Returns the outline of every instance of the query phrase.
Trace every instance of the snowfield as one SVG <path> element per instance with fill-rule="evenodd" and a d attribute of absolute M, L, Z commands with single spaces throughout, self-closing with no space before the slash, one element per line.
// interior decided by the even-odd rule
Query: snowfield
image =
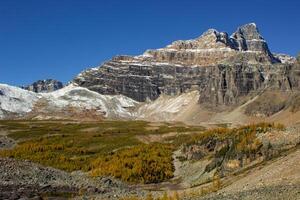
<path fill-rule="evenodd" d="M 20 115 L 20 116 L 30 112 L 34 109 L 36 103 L 40 100 L 46 100 L 48 110 L 54 110 L 58 111 L 68 107 L 78 108 L 80 110 L 96 110 L 99 112 L 104 113 L 104 117 L 131 117 L 131 112 L 128 110 L 135 106 L 139 103 L 131 99 L 122 95 L 102 95 L 84 88 L 75 86 L 76 85 L 71 84 L 59 90 L 53 92 L 47 93 L 41 93 L 37 94 L 17 87 L 11 86 L 4 84 L 0 84 L 0 119 L 6 118 L 5 113 L 10 113 Z"/>
<path fill-rule="evenodd" d="M 50 93 L 43 94 L 43 97 L 47 99 L 50 105 L 57 108 L 72 107 L 89 110 L 95 109 L 103 113 L 105 113 L 105 117 L 129 117 L 132 115 L 128 110 L 129 108 L 134 107 L 139 103 L 129 98 L 122 95 L 102 95 L 96 92 L 91 91 L 85 88 L 79 87 L 71 84 L 61 89 Z"/>
<path fill-rule="evenodd" d="M 39 95 L 35 93 L 16 87 L 7 85 L 5 84 L 0 84 L 0 118 L 4 118 L 4 112 L 14 113 L 18 114 L 22 114 L 27 113 L 31 111 L 35 102 L 39 99 Z"/>
<path fill-rule="evenodd" d="M 179 114 L 184 112 L 199 99 L 199 93 L 195 91 L 174 96 L 161 95 L 158 99 L 150 102 L 141 103 L 123 95 L 103 95 L 83 87 L 79 87 L 75 84 L 71 84 L 59 90 L 48 93 L 35 93 L 16 87 L 3 84 L 0 84 L 0 119 L 4 119 L 10 115 L 15 115 L 21 117 L 30 114 L 38 119 L 50 119 L 53 117 L 65 117 L 59 115 L 62 113 L 70 114 L 69 108 L 75 109 L 77 115 L 78 114 L 86 112 L 91 112 L 109 119 L 128 119 L 159 120 L 167 120 L 172 119 Z"/>

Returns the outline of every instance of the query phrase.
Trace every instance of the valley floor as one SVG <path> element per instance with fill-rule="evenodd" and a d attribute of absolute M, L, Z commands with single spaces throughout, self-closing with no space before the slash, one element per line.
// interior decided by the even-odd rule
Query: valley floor
<path fill-rule="evenodd" d="M 71 198 L 80 199 L 84 198 L 91 199 L 145 199 L 149 193 L 158 198 L 167 193 L 171 196 L 175 193 L 178 197 L 170 198 L 168 200 L 180 199 L 189 200 L 253 200 L 259 199 L 276 200 L 286 199 L 295 200 L 300 199 L 300 137 L 299 126 L 286 128 L 280 125 L 265 123 L 240 127 L 235 129 L 221 128 L 205 130 L 202 126 L 190 126 L 180 123 L 157 123 L 141 121 L 111 121 L 89 122 L 65 121 L 29 121 L 0 121 L 0 199 L 17 199 L 21 198 L 42 199 L 66 199 Z M 251 147 L 250 155 L 242 158 L 247 159 L 252 156 L 251 162 L 235 171 L 222 177 L 216 183 L 214 177 L 216 173 L 223 173 L 227 164 L 238 161 L 233 157 L 228 160 L 227 156 L 245 156 L 244 150 Z M 257 143 L 258 138 L 262 142 L 269 142 L 267 149 L 272 157 L 261 162 L 264 143 Z M 223 162 L 208 172 L 208 167 L 217 159 L 216 155 L 222 155 Z M 232 147 L 236 144 L 234 153 L 223 147 Z M 154 164 L 155 168 L 148 168 Z M 137 168 L 142 165 L 141 171 Z M 238 148 L 243 148 L 239 153 Z"/>

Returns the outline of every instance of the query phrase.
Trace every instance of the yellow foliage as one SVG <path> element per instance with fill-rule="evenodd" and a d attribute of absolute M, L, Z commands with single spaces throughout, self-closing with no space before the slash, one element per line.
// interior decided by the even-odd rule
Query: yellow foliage
<path fill-rule="evenodd" d="M 180 200 L 179 193 L 178 195 L 177 191 L 175 191 L 170 198 L 173 200 Z"/>
<path fill-rule="evenodd" d="M 216 191 L 220 189 L 222 185 L 221 183 L 221 179 L 220 179 L 219 175 L 215 175 L 213 179 L 212 186 L 212 190 L 215 190 Z"/>
<path fill-rule="evenodd" d="M 146 198 L 146 200 L 154 200 L 154 199 L 151 193 L 149 193 Z"/>
<path fill-rule="evenodd" d="M 168 179 L 173 177 L 174 167 L 172 163 L 172 150 L 170 146 L 161 144 L 152 144 L 148 145 L 140 145 L 130 148 L 115 152 L 109 155 L 100 157 L 92 162 L 92 167 L 91 176 L 99 176 L 106 175 L 113 176 L 127 182 L 152 183 L 160 182 Z"/>
<path fill-rule="evenodd" d="M 119 199 L 122 200 L 141 200 L 141 199 L 135 196 L 128 196 L 130 197 L 126 197 Z"/>
<path fill-rule="evenodd" d="M 165 192 L 163 196 L 161 196 L 163 197 L 158 200 L 169 200 L 169 198 L 166 192 Z"/>

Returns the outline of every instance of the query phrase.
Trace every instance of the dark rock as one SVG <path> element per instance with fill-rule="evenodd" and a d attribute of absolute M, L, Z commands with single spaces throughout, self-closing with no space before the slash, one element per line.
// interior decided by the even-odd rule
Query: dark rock
<path fill-rule="evenodd" d="M 97 192 L 97 188 L 95 187 L 93 187 L 89 186 L 86 191 L 87 191 L 88 194 L 92 194 Z"/>
<path fill-rule="evenodd" d="M 106 186 L 110 186 L 114 183 L 113 182 L 111 179 L 107 178 L 105 178 L 104 183 Z"/>
<path fill-rule="evenodd" d="M 45 80 L 39 80 L 30 85 L 26 86 L 22 86 L 22 88 L 30 91 L 38 93 L 45 92 L 50 92 L 63 88 L 63 86 L 62 82 L 55 80 L 51 79 L 47 79 Z"/>

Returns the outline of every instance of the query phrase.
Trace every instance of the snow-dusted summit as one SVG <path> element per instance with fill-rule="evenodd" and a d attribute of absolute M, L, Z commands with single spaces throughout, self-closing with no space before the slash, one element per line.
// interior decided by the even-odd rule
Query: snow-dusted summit
<path fill-rule="evenodd" d="M 63 114 L 62 118 L 71 113 L 78 115 L 81 113 L 91 112 L 92 114 L 96 114 L 103 117 L 120 118 L 124 117 L 129 118 L 131 115 L 129 109 L 137 104 L 137 102 L 127 97 L 120 95 L 103 95 L 75 85 L 71 84 L 59 90 L 48 93 L 41 93 L 39 94 L 16 87 L 4 84 L 0 84 L 0 119 L 9 118 L 24 117 L 28 116 L 29 117 L 46 118 L 50 116 L 58 119 Z"/>

